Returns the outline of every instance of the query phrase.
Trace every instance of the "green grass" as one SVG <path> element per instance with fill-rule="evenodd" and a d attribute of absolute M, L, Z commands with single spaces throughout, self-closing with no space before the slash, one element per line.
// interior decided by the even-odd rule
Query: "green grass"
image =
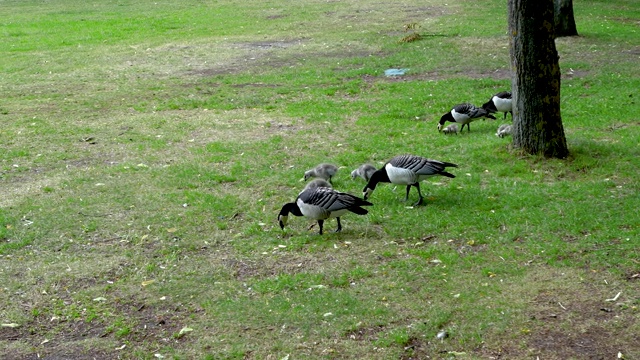
<path fill-rule="evenodd" d="M 385 5 L 367 0 L 352 2 L 223 2 L 65 2 L 3 1 L 0 12 L 12 15 L 0 24 L 0 233 L 0 324 L 19 324 L 0 328 L 0 344 L 7 358 L 44 357 L 154 359 L 157 355 L 177 359 L 350 358 L 354 359 L 463 358 L 556 359 L 640 357 L 639 231 L 639 66 L 638 7 L 628 0 L 575 2 L 578 37 L 557 39 L 562 78 L 562 117 L 571 156 L 563 161 L 523 155 L 493 134 L 502 120 L 474 122 L 473 132 L 447 137 L 436 131 L 436 119 L 458 102 L 484 103 L 492 93 L 510 88 L 506 10 L 502 1 L 405 2 Z M 302 172 L 324 161 L 343 166 L 334 181 L 335 188 L 359 195 L 365 183 L 349 178 L 350 171 L 366 161 L 377 165 L 402 152 L 458 163 L 455 179 L 433 179 L 422 184 L 428 205 L 412 209 L 402 201 L 405 189 L 384 183 L 376 189 L 368 216 L 344 215 L 342 233 L 334 234 L 335 220 L 328 221 L 323 237 L 304 218 L 292 218 L 283 233 L 275 220 L 280 207 L 300 193 Z M 405 25 L 415 23 L 422 40 L 402 43 Z M 386 68 L 409 68 L 404 78 L 384 78 Z M 435 339 L 439 330 L 447 330 L 449 338 Z"/>

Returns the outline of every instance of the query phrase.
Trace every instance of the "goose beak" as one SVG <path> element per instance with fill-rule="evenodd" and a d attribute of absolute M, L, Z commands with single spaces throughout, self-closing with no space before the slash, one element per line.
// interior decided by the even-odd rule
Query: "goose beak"
<path fill-rule="evenodd" d="M 437 126 L 439 133 L 442 129 L 442 124 L 438 124 L 438 126 Z"/>
<path fill-rule="evenodd" d="M 367 200 L 370 196 L 373 191 L 371 189 L 367 188 L 363 193 L 363 196 L 364 200 Z"/>
<path fill-rule="evenodd" d="M 278 218 L 279 224 L 283 231 L 287 223 L 288 217 L 289 216 L 280 215 Z"/>

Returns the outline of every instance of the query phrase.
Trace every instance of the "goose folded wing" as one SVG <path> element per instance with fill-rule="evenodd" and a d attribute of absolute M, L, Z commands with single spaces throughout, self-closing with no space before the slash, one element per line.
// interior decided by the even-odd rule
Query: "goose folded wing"
<path fill-rule="evenodd" d="M 417 156 L 409 155 L 402 155 L 395 157 L 388 162 L 394 167 L 404 169 L 416 172 L 424 166 L 424 162 L 426 159 Z"/>

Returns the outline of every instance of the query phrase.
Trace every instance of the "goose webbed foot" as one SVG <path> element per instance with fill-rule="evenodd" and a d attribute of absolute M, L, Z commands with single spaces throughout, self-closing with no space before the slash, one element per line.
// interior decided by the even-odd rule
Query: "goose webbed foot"
<path fill-rule="evenodd" d="M 317 234 L 322 235 L 323 233 L 323 225 L 324 221 L 323 220 L 319 220 L 317 221 L 319 228 L 319 233 Z"/>
<path fill-rule="evenodd" d="M 416 187 L 419 197 L 418 201 L 414 204 L 414 206 L 418 206 L 423 204 L 423 196 L 420 189 L 419 183 L 417 183 L 413 185 Z"/>
<path fill-rule="evenodd" d="M 342 228 L 341 221 L 340 222 L 340 217 L 338 217 L 336 218 L 338 226 L 336 230 L 335 231 L 336 233 L 341 232 Z"/>
<path fill-rule="evenodd" d="M 410 190 L 412 185 L 407 185 L 406 188 L 406 193 L 404 201 L 407 202 L 409 200 L 409 196 Z"/>

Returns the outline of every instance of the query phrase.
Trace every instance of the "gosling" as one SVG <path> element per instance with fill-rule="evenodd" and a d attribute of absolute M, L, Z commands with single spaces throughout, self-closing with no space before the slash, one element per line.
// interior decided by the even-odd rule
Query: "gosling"
<path fill-rule="evenodd" d="M 336 165 L 325 163 L 323 163 L 318 165 L 314 168 L 306 171 L 304 174 L 304 179 L 305 181 L 311 178 L 319 178 L 327 181 L 332 185 L 332 177 L 337 173 L 338 169 Z"/>
<path fill-rule="evenodd" d="M 451 124 L 447 126 L 441 131 L 446 135 L 451 134 L 455 134 L 457 135 L 459 130 L 457 125 L 455 124 Z"/>
<path fill-rule="evenodd" d="M 512 125 L 508 124 L 503 124 L 499 126 L 495 135 L 501 138 L 505 137 L 505 136 L 513 134 L 512 133 Z"/>
<path fill-rule="evenodd" d="M 371 177 L 372 174 L 376 171 L 375 167 L 369 164 L 363 164 L 358 168 L 352 171 L 351 174 L 351 178 L 354 179 L 358 177 L 362 178 L 363 179 L 368 182 Z"/>

